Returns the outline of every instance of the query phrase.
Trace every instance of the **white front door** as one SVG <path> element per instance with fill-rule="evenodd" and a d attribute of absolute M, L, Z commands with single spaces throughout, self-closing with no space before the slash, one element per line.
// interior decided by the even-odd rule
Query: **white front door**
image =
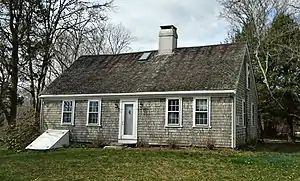
<path fill-rule="evenodd" d="M 121 100 L 120 121 L 120 127 L 119 142 L 124 143 L 136 143 L 137 137 L 137 101 L 131 101 Z"/>

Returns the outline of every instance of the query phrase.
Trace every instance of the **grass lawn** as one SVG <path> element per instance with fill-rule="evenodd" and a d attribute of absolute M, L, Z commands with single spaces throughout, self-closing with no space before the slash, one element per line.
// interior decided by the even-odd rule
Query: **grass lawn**
<path fill-rule="evenodd" d="M 280 149 L 256 151 L 237 151 L 222 149 L 213 151 L 202 149 L 160 150 L 155 149 L 149 150 L 134 149 L 116 150 L 107 150 L 87 148 L 66 148 L 53 151 L 40 152 L 30 151 L 22 152 L 10 151 L 0 148 L 0 181 L 13 180 L 260 180 L 300 180 L 300 152 L 295 151 L 280 151 Z"/>

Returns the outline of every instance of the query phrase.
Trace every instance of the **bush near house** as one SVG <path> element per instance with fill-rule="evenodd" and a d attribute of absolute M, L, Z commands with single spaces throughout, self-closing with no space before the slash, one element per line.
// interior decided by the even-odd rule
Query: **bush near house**
<path fill-rule="evenodd" d="M 25 112 L 18 118 L 16 126 L 14 127 L 7 126 L 5 129 L 4 133 L 4 142 L 8 149 L 14 149 L 21 150 L 23 149 L 35 139 L 40 135 L 39 124 L 38 119 L 37 121 L 35 117 L 35 113 L 33 110 L 29 110 Z"/>

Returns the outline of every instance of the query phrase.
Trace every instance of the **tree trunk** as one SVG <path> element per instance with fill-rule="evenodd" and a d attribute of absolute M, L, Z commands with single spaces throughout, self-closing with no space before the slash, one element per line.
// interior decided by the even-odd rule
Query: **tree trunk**
<path fill-rule="evenodd" d="M 264 130 L 262 124 L 261 116 L 259 113 L 258 118 L 258 127 L 259 135 L 259 139 L 263 144 L 264 140 L 263 137 L 264 139 Z"/>
<path fill-rule="evenodd" d="M 12 58 L 11 63 L 12 68 L 11 71 L 11 81 L 10 100 L 10 119 L 8 120 L 8 124 L 11 126 L 15 125 L 16 123 L 17 108 L 18 98 L 17 90 L 18 80 L 18 47 L 17 42 L 14 46 L 13 44 Z M 14 43 L 14 40 L 13 41 Z"/>
<path fill-rule="evenodd" d="M 18 99 L 17 91 L 18 79 L 18 70 L 19 54 L 18 56 L 19 51 L 18 32 L 18 27 L 19 19 L 16 18 L 14 12 L 14 6 L 17 6 L 12 4 L 15 2 L 10 2 L 9 6 L 10 13 L 9 11 L 10 19 L 10 30 L 12 38 L 12 54 L 10 66 L 11 66 L 11 71 L 10 73 L 11 77 L 10 81 L 11 85 L 10 92 L 10 115 L 8 121 L 7 119 L 8 125 L 13 126 L 16 124 L 17 107 Z M 21 9 L 20 12 L 22 11 Z"/>
<path fill-rule="evenodd" d="M 288 142 L 294 143 L 295 141 L 294 135 L 293 124 L 293 118 L 291 116 L 287 116 L 287 119 L 288 129 L 289 127 L 288 132 Z"/>

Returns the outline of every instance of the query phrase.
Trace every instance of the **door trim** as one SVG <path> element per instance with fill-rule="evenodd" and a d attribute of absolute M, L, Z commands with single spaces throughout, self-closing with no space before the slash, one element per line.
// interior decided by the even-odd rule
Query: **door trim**
<path fill-rule="evenodd" d="M 138 112 L 138 99 L 120 99 L 119 109 L 119 130 L 118 143 L 127 144 L 133 144 L 137 143 L 137 130 Z M 123 138 L 123 114 L 124 112 L 123 108 L 125 103 L 132 103 L 133 105 L 133 109 L 134 113 L 133 118 L 133 137 L 129 139 L 130 138 Z"/>

